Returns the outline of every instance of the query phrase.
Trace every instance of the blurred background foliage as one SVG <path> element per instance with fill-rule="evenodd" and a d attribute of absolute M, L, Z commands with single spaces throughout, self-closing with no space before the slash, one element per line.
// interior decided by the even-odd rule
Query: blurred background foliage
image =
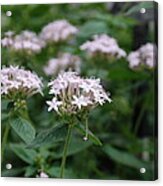
<path fill-rule="evenodd" d="M 25 68 L 34 70 L 39 76 L 43 77 L 46 86 L 49 79 L 43 72 L 43 67 L 50 58 L 57 56 L 58 52 L 68 52 L 80 56 L 82 60 L 82 67 L 81 74 L 85 76 L 93 76 L 100 77 L 106 90 L 111 91 L 112 104 L 106 104 L 102 107 L 98 107 L 91 112 L 89 118 L 89 128 L 98 136 L 102 143 L 102 146 L 97 146 L 93 144 L 91 140 L 85 141 L 82 140 L 82 135 L 75 131 L 69 148 L 65 176 L 66 178 L 95 179 L 107 179 L 152 180 L 156 178 L 157 146 L 157 105 L 156 93 L 157 87 L 157 74 L 156 70 L 141 70 L 137 71 L 131 70 L 128 66 L 128 62 L 124 59 L 110 61 L 106 59 L 96 59 L 92 62 L 85 52 L 80 51 L 79 46 L 86 41 L 91 38 L 93 34 L 105 33 L 117 39 L 119 45 L 128 53 L 133 50 L 148 42 L 156 43 L 155 32 L 156 25 L 154 14 L 154 2 L 130 3 L 109 3 L 62 4 L 32 5 L 2 5 L 2 38 L 6 31 L 11 30 L 19 34 L 23 30 L 31 30 L 39 33 L 44 25 L 55 20 L 62 19 L 66 19 L 72 24 L 79 28 L 79 32 L 71 43 L 57 45 L 45 48 L 41 53 L 31 57 L 24 57 L 27 63 Z M 45 145 L 35 148 L 28 148 L 21 140 L 17 134 L 10 130 L 8 140 L 5 151 L 5 157 L 2 163 L 2 176 L 25 177 L 35 177 L 41 169 L 52 178 L 57 178 L 59 174 L 59 170 L 62 153 L 63 141 L 52 141 Z M 29 111 L 29 115 L 37 133 L 51 128 L 60 121 L 59 117 L 54 113 L 47 112 L 47 107 L 45 103 L 48 97 L 48 89 L 44 88 L 44 97 L 40 95 L 36 95 L 27 100 Z M 12 54 L 6 49 L 2 48 L 2 65 L 19 64 L 21 59 L 18 55 Z M 7 101 L 2 99 L 2 137 L 7 121 Z M 12 164 L 12 170 L 7 170 L 5 166 L 8 162 Z M 5 16 L 8 10 L 12 11 L 12 17 Z M 142 7 L 147 9 L 145 14 L 139 13 Z M 146 168 L 146 173 L 140 174 L 140 168 Z"/>

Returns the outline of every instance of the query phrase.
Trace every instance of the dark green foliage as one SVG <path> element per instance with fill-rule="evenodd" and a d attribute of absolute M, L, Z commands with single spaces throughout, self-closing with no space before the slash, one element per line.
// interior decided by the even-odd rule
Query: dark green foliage
<path fill-rule="evenodd" d="M 31 143 L 29 146 L 29 148 L 34 148 L 42 146 L 47 145 L 50 143 L 54 143 L 64 139 L 65 136 L 67 131 L 67 127 L 68 126 L 59 124 L 54 127 L 55 128 L 49 129 L 39 133 L 36 137 Z"/>
<path fill-rule="evenodd" d="M 33 126 L 28 121 L 24 119 L 19 117 L 20 118 L 12 119 L 10 122 L 10 124 L 12 128 L 22 140 L 28 144 L 35 138 L 35 130 Z"/>

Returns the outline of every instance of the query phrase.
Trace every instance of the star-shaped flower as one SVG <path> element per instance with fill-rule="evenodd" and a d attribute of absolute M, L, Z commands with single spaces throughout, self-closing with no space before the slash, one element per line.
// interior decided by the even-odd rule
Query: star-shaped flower
<path fill-rule="evenodd" d="M 74 95 L 73 97 L 74 101 L 73 99 L 72 104 L 77 105 L 77 106 L 80 110 L 82 106 L 86 106 L 92 103 L 86 96 L 85 98 L 82 94 L 80 97 L 78 97 Z"/>
<path fill-rule="evenodd" d="M 50 111 L 54 109 L 57 113 L 58 112 L 58 108 L 61 104 L 62 106 L 62 101 L 58 101 L 56 97 L 55 97 L 51 100 L 53 101 L 49 101 L 45 102 L 49 105 L 48 111 Z"/>

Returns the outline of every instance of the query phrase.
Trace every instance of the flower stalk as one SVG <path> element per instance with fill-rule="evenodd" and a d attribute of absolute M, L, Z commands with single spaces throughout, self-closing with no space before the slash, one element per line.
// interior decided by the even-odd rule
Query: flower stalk
<path fill-rule="evenodd" d="M 67 136 L 66 137 L 64 146 L 62 159 L 61 166 L 60 174 L 60 178 L 63 178 L 64 176 L 64 171 L 66 162 L 68 147 L 70 142 L 71 136 L 73 126 L 71 123 L 68 128 Z"/>
<path fill-rule="evenodd" d="M 88 139 L 88 129 L 89 131 L 88 126 L 88 118 L 86 116 L 85 123 L 85 136 L 83 138 L 84 141 L 87 141 Z"/>
<path fill-rule="evenodd" d="M 2 142 L 1 155 L 1 159 L 3 162 L 3 158 L 6 145 L 7 141 L 10 128 L 10 126 L 8 122 L 7 125 L 6 125 L 3 137 Z"/>

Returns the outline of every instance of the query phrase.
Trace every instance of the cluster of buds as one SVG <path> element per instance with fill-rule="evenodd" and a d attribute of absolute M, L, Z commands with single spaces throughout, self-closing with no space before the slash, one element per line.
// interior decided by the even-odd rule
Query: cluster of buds
<path fill-rule="evenodd" d="M 1 71 L 1 94 L 9 99 L 14 100 L 22 99 L 22 100 L 27 98 L 37 93 L 41 93 L 42 95 L 42 89 L 43 85 L 41 80 L 36 74 L 31 72 L 32 71 L 22 69 L 17 66 L 12 66 L 8 67 L 3 67 Z"/>
<path fill-rule="evenodd" d="M 90 56 L 104 55 L 105 57 L 110 58 L 115 57 L 117 58 L 126 57 L 126 52 L 119 47 L 117 42 L 114 38 L 107 36 L 109 35 L 103 34 L 101 35 L 96 35 L 94 36 L 92 41 L 88 41 L 82 45 L 80 47 L 81 50 L 86 50 Z"/>
<path fill-rule="evenodd" d="M 35 32 L 30 31 L 26 30 L 24 31 L 22 31 L 19 35 L 15 35 L 13 31 L 12 33 L 11 31 L 5 33 L 5 37 L 3 38 L 1 42 L 2 46 L 10 49 L 17 52 L 24 52 L 30 55 L 32 54 L 41 52 L 42 48 L 45 47 L 45 42 L 38 37 Z"/>
<path fill-rule="evenodd" d="M 72 70 L 78 72 L 80 72 L 80 69 L 81 61 L 79 57 L 71 54 L 69 53 L 63 53 L 58 56 L 58 58 L 53 58 L 49 60 L 47 65 L 43 68 L 44 71 L 47 76 L 55 76 L 59 74 L 61 72 L 68 70 Z"/>
<path fill-rule="evenodd" d="M 106 101 L 111 102 L 111 99 L 109 98 L 109 94 L 105 92 L 105 91 L 100 83 L 100 79 L 96 79 L 92 78 L 90 79 L 86 78 L 82 78 L 75 72 L 65 72 L 63 73 L 58 75 L 58 76 L 55 80 L 51 81 L 48 85 L 50 86 L 50 90 L 49 94 L 52 94 L 53 96 L 52 100 L 46 102 L 49 106 L 48 111 L 54 110 L 55 111 L 60 115 L 71 115 L 76 114 L 83 111 L 88 111 L 93 108 L 100 104 L 101 105 L 103 105 Z"/>
<path fill-rule="evenodd" d="M 153 68 L 155 66 L 156 60 L 156 47 L 155 45 L 151 43 L 148 43 L 142 46 L 137 50 L 133 52 L 130 53 L 127 58 L 129 62 L 129 67 L 132 69 L 136 69 L 142 66 L 145 66 L 149 68 Z"/>
<path fill-rule="evenodd" d="M 44 27 L 43 28 L 40 34 L 40 36 L 44 41 L 49 42 L 49 43 L 54 42 L 54 43 L 64 41 L 66 40 L 71 36 L 77 33 L 78 31 L 78 29 L 72 25 L 67 21 L 65 20 L 58 20 L 53 22 L 52 22 L 47 25 Z"/>

